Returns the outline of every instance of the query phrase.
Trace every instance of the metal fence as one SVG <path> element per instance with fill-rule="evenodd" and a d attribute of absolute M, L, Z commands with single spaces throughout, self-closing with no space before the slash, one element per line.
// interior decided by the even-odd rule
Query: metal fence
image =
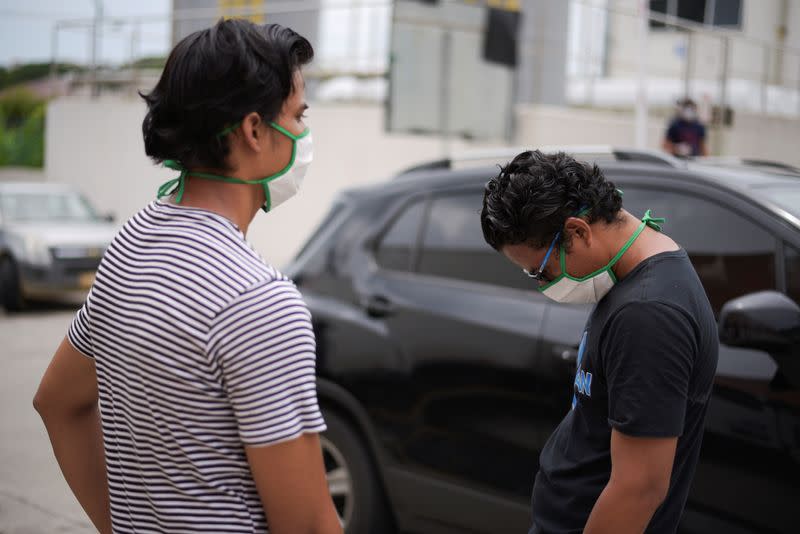
<path fill-rule="evenodd" d="M 692 22 L 670 14 L 647 9 L 651 3 L 644 0 L 570 0 L 565 63 L 564 104 L 576 106 L 631 109 L 645 97 L 645 109 L 669 108 L 679 96 L 693 96 L 708 119 L 715 108 L 796 118 L 800 116 L 800 49 L 786 45 L 786 27 L 781 35 L 757 35 L 750 30 L 746 0 L 740 2 L 740 28 L 734 29 Z M 70 35 L 83 35 L 87 40 L 87 59 L 99 68 L 75 80 L 76 87 L 99 87 L 148 85 L 154 74 L 136 66 L 135 61 L 143 55 L 142 43 L 161 42 L 164 53 L 171 48 L 175 21 L 203 21 L 210 23 L 222 16 L 255 17 L 263 21 L 281 21 L 281 17 L 309 15 L 318 18 L 317 58 L 307 77 L 322 81 L 345 78 L 348 82 L 330 83 L 327 89 L 332 98 L 365 98 L 379 101 L 386 98 L 393 0 L 285 0 L 219 1 L 217 7 L 178 9 L 169 14 L 119 18 L 99 15 L 93 19 L 59 21 L 52 31 L 52 56 L 54 65 L 60 60 L 60 43 Z M 128 40 L 128 69 L 110 68 L 103 59 L 104 46 L 112 40 Z M 552 42 L 520 41 L 519 57 L 546 57 L 554 52 Z M 521 1 L 523 17 L 537 17 L 528 0 Z M 497 0 L 438 0 L 448 2 L 490 5 Z M 774 23 L 788 24 L 777 12 Z M 647 32 L 640 32 L 642 16 L 647 24 Z M 800 28 L 791 27 L 790 34 L 796 34 Z M 517 81 L 527 73 L 517 71 Z M 800 15 L 792 17 L 800 27 Z M 528 68 L 523 60 L 520 69 Z"/>

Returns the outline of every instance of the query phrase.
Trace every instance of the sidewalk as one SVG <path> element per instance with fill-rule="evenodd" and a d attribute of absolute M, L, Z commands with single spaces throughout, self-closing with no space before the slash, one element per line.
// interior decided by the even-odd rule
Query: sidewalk
<path fill-rule="evenodd" d="M 90 534 L 95 532 L 89 521 L 61 515 L 60 513 L 46 508 L 46 504 L 37 504 L 29 501 L 25 498 L 15 495 L 3 487 L 0 491 L 0 534 L 48 534 L 52 533 L 71 534 Z"/>
<path fill-rule="evenodd" d="M 0 361 L 3 371 L 0 375 L 0 534 L 80 534 L 96 532 L 69 489 L 54 458 L 44 426 L 32 406 L 33 396 L 43 373 L 57 345 L 63 338 L 74 311 L 56 310 L 35 310 L 8 316 L 0 310 Z"/>

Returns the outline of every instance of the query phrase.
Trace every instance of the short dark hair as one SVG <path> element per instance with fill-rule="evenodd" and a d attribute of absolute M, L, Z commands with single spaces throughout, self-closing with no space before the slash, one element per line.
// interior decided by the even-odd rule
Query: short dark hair
<path fill-rule="evenodd" d="M 598 166 L 580 162 L 565 153 L 545 154 L 537 150 L 524 152 L 518 155 L 487 183 L 484 194 L 481 222 L 484 238 L 497 251 L 506 246 L 524 243 L 538 249 L 548 246 L 568 218 L 586 209 L 586 220 L 590 224 L 600 220 L 610 223 L 619 220 L 619 212 L 622 206 L 622 196 L 612 182 L 607 181 Z M 570 245 L 567 238 L 565 245 Z"/>
<path fill-rule="evenodd" d="M 306 39 L 290 29 L 276 24 L 260 25 L 240 19 L 218 21 L 213 27 L 193 33 L 179 42 L 171 52 L 159 81 L 149 94 L 140 94 L 147 104 L 148 110 L 142 126 L 146 154 L 158 163 L 168 159 L 179 160 L 186 168 L 196 167 L 227 168 L 226 158 L 229 152 L 228 136 L 217 136 L 219 132 L 239 121 L 250 112 L 258 112 L 264 121 L 272 121 L 278 116 L 283 104 L 294 89 L 293 78 L 295 71 L 313 59 L 313 48 Z"/>

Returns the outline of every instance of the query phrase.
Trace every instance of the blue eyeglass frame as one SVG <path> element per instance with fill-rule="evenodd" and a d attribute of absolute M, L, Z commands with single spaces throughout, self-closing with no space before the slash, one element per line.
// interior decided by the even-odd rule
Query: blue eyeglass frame
<path fill-rule="evenodd" d="M 544 269 L 561 235 L 561 230 L 559 230 L 551 243 L 545 256 L 538 269 L 532 272 L 525 269 L 522 270 L 528 277 L 532 278 L 538 282 L 544 282 L 549 281 L 544 278 Z M 582 206 L 579 210 L 578 209 L 572 217 L 579 217 L 586 214 L 590 209 L 586 206 Z M 619 190 L 620 193 L 623 193 Z"/>
<path fill-rule="evenodd" d="M 544 275 L 543 271 L 551 255 L 553 250 L 561 235 L 561 231 L 556 233 L 556 234 L 545 256 L 538 269 L 532 272 L 527 270 L 522 271 L 529 277 L 540 282 L 545 281 Z"/>

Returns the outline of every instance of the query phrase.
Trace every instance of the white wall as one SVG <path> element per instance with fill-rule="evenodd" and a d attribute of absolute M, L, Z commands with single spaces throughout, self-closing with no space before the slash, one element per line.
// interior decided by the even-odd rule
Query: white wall
<path fill-rule="evenodd" d="M 742 27 L 734 32 L 729 53 L 729 76 L 760 81 L 766 67 L 770 69 L 770 79 L 775 79 L 775 68 L 783 68 L 786 73 L 795 73 L 800 56 L 793 55 L 776 67 L 774 57 L 765 68 L 763 46 L 737 38 L 736 36 L 752 38 L 777 44 L 777 29 L 781 21 L 781 0 L 743 0 Z M 639 49 L 636 17 L 626 13 L 636 13 L 638 0 L 616 0 L 612 6 L 626 12 L 613 14 L 610 21 L 608 47 L 608 75 L 616 77 L 632 76 L 636 74 Z M 686 33 L 667 29 L 650 29 L 648 45 L 648 69 L 650 75 L 682 78 L 686 61 L 680 51 L 685 48 L 687 41 Z M 692 47 L 694 55 L 692 77 L 703 79 L 717 79 L 722 68 L 720 39 L 715 36 L 695 35 Z M 790 13 L 787 22 L 787 46 L 798 46 L 797 41 L 792 45 L 790 36 L 800 31 L 800 15 L 794 14 L 798 11 L 797 0 L 789 0 Z"/>
<path fill-rule="evenodd" d="M 37 181 L 41 181 L 45 179 L 45 176 L 43 171 L 39 169 L 22 167 L 2 167 L 0 170 L 0 182 Z"/>
<path fill-rule="evenodd" d="M 269 214 L 259 213 L 250 228 L 248 238 L 267 260 L 278 266 L 284 265 L 300 247 L 308 234 L 326 212 L 333 198 L 343 188 L 381 181 L 398 171 L 426 160 L 442 157 L 444 144 L 436 138 L 390 135 L 383 131 L 383 107 L 376 105 L 316 105 L 312 103 L 308 122 L 313 133 L 315 157 L 299 196 Z M 141 126 L 145 111 L 145 105 L 138 100 L 107 97 L 94 101 L 81 98 L 63 98 L 52 101 L 48 108 L 46 134 L 46 174 L 48 180 L 78 184 L 101 211 L 115 213 L 119 221 L 124 221 L 154 198 L 159 185 L 174 177 L 178 173 L 154 166 L 144 154 Z M 466 148 L 465 143 L 453 142 L 454 150 Z"/>
<path fill-rule="evenodd" d="M 736 113 L 734 128 L 723 131 L 721 142 L 721 151 L 723 155 L 733 155 L 782 161 L 800 167 L 800 153 L 797 148 L 800 137 L 800 120 L 795 120 L 775 117 L 768 119 L 756 114 Z"/>
<path fill-rule="evenodd" d="M 615 112 L 543 106 L 526 106 L 518 109 L 518 144 L 523 146 L 560 145 L 578 145 L 595 144 L 612 145 L 620 147 L 635 147 L 634 118 L 631 112 Z M 663 121 L 651 117 L 648 126 L 648 148 L 656 148 L 660 146 L 664 125 Z"/>
<path fill-rule="evenodd" d="M 519 122 L 519 144 L 523 146 L 601 144 L 622 147 L 634 147 L 634 117 L 632 112 L 615 112 L 539 106 L 521 108 L 518 112 Z M 718 149 L 716 155 L 723 155 L 769 159 L 800 166 L 800 154 L 797 150 L 797 141 L 800 137 L 800 120 L 772 117 L 768 118 L 758 114 L 736 113 L 733 127 L 719 131 L 709 130 L 709 150 Z M 659 149 L 668 119 L 651 116 L 648 123 L 648 148 Z"/>
<path fill-rule="evenodd" d="M 247 236 L 268 261 L 280 266 L 290 260 L 312 229 L 326 212 L 336 194 L 344 188 L 383 181 L 399 170 L 424 161 L 443 157 L 443 145 L 439 139 L 388 134 L 383 129 L 384 109 L 379 105 L 312 105 L 309 122 L 314 136 L 315 158 L 299 196 L 270 214 L 258 214 Z M 48 110 L 46 136 L 46 175 L 48 180 L 75 184 L 82 188 L 101 211 L 113 211 L 122 222 L 153 199 L 160 184 L 175 176 L 174 172 L 155 167 L 144 155 L 141 124 L 145 109 L 142 103 L 129 99 L 113 99 L 109 97 L 95 101 L 73 98 L 52 100 Z M 634 145 L 634 121 L 632 113 L 540 106 L 527 106 L 517 109 L 519 131 L 516 145 L 532 148 L 545 145 L 602 144 L 629 147 Z M 800 166 L 800 153 L 796 148 L 800 133 L 800 121 L 771 118 L 739 113 L 734 127 L 710 146 L 722 146 L 722 155 L 742 155 L 775 159 Z M 648 124 L 648 147 L 658 148 L 667 120 L 653 116 Z M 454 154 L 488 146 L 454 141 L 451 148 Z"/>
<path fill-rule="evenodd" d="M 796 49 L 800 49 L 800 1 L 796 0 L 788 0 L 788 15 L 786 21 L 786 46 Z M 785 84 L 796 87 L 800 87 L 800 55 L 796 54 L 786 54 L 783 58 L 782 70 Z"/>

